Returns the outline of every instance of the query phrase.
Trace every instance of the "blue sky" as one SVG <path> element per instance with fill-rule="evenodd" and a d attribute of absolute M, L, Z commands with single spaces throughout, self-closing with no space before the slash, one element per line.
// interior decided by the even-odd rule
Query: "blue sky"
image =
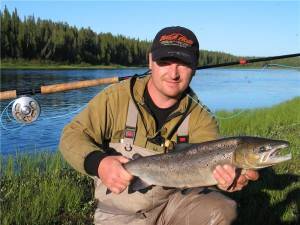
<path fill-rule="evenodd" d="M 24 16 L 33 15 L 42 19 L 50 19 L 57 22 L 66 22 L 70 25 L 78 27 L 89 27 L 96 32 L 110 32 L 113 34 L 120 34 L 130 37 L 146 40 L 152 40 L 157 32 L 162 28 L 166 26 L 176 25 L 185 26 L 194 31 L 200 42 L 200 49 L 218 51 L 229 53 L 240 56 L 269 56 L 296 53 L 300 53 L 300 1 L 179 1 L 120 1 L 85 1 L 81 0 L 49 1 L 1 0 L 1 9 L 6 5 L 11 12 L 16 7 L 22 20 Z"/>

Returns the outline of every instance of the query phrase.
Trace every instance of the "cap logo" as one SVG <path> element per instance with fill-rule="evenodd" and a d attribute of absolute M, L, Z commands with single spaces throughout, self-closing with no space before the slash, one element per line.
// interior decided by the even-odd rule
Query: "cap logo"
<path fill-rule="evenodd" d="M 170 33 L 172 34 L 162 35 L 160 38 L 159 42 L 163 45 L 176 45 L 182 47 L 191 47 L 193 43 L 193 41 L 189 39 L 184 35 L 180 33 Z"/>

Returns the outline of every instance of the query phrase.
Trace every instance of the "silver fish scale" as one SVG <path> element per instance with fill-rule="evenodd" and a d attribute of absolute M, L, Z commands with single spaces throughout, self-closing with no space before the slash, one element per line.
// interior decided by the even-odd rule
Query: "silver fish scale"
<path fill-rule="evenodd" d="M 284 156 L 269 156 L 275 151 L 288 147 L 289 142 L 281 140 L 274 140 L 265 138 L 245 136 L 239 136 L 237 137 L 225 138 L 198 144 L 194 144 L 179 151 L 175 150 L 166 154 L 147 156 L 129 162 L 123 165 L 131 174 L 138 177 L 149 185 L 155 185 L 178 188 L 197 187 L 215 185 L 216 181 L 213 176 L 212 172 L 216 165 L 228 164 L 232 164 L 240 168 L 257 169 L 274 165 L 291 159 L 291 154 Z"/>
<path fill-rule="evenodd" d="M 166 154 L 162 154 L 145 157 L 137 159 L 125 164 L 125 168 L 132 174 L 139 177 L 148 184 L 152 184 L 169 187 L 176 187 L 180 188 L 189 187 L 207 186 L 217 184 L 212 174 L 212 171 L 217 164 L 231 163 L 234 150 L 237 145 L 227 143 L 227 146 L 220 144 L 209 147 L 200 145 L 194 145 L 184 151 L 177 152 L 173 152 Z"/>

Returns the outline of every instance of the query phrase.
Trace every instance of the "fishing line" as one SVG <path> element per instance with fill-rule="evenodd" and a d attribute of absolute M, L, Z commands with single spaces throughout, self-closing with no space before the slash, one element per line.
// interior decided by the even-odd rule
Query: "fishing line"
<path fill-rule="evenodd" d="M 6 116 L 10 119 L 8 120 L 12 121 L 14 120 L 13 116 L 12 118 L 8 112 L 10 110 L 6 110 Z"/>
<path fill-rule="evenodd" d="M 12 101 L 8 103 L 8 104 L 3 110 L 1 113 L 0 120 L 0 124 L 3 129 L 9 131 L 14 131 L 19 129 L 30 124 L 27 124 L 16 122 L 16 120 L 10 116 L 9 109 L 9 108 L 16 100 L 16 99 Z M 81 106 L 78 108 L 66 114 L 55 116 L 49 117 L 46 115 L 43 116 L 46 118 L 40 119 L 38 120 L 41 121 L 42 121 L 54 119 L 68 117 L 80 111 L 85 108 L 87 104 L 83 104 L 85 105 Z M 15 124 L 19 125 L 18 127 L 14 128 L 9 128 L 4 122 L 4 117 L 6 117 L 7 123 L 12 122 Z M 73 104 L 72 106 L 74 106 Z M 77 106 L 76 104 L 75 106 Z"/>
<path fill-rule="evenodd" d="M 10 117 L 8 113 L 8 108 L 17 100 L 14 100 L 9 103 L 8 104 L 4 109 L 1 114 L 0 118 L 0 122 L 1 126 L 4 130 L 11 131 L 17 130 L 25 126 L 27 124 L 20 123 L 16 123 L 20 126 L 16 128 L 9 128 L 3 124 L 4 113 L 6 113 L 8 118 L 9 118 L 10 121 L 16 121 Z"/>
<path fill-rule="evenodd" d="M 265 69 L 269 67 L 274 66 L 286 68 L 294 69 L 298 70 L 296 69 L 300 69 L 300 67 L 290 66 L 282 64 L 265 64 L 263 67 L 263 69 Z"/>
<path fill-rule="evenodd" d="M 236 113 L 236 114 L 226 117 L 217 116 L 215 113 L 213 113 L 214 117 L 220 120 L 223 120 L 232 119 L 239 116 L 243 113 L 247 111 L 245 110 L 241 110 L 241 111 Z"/>
<path fill-rule="evenodd" d="M 80 111 L 86 107 L 87 105 L 88 104 L 84 104 L 84 105 L 75 110 L 70 112 L 66 114 L 56 116 L 50 117 L 44 116 L 47 118 L 40 119 L 41 121 L 60 118 L 71 116 L 71 115 Z"/>

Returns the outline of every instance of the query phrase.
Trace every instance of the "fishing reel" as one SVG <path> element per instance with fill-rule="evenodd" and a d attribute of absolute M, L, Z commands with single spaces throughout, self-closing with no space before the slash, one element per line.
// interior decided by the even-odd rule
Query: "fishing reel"
<path fill-rule="evenodd" d="M 12 112 L 13 116 L 16 120 L 17 121 L 24 124 L 29 124 L 35 121 L 39 117 L 41 110 L 39 103 L 34 99 L 30 97 L 24 96 L 22 96 L 14 101 L 12 108 Z"/>

